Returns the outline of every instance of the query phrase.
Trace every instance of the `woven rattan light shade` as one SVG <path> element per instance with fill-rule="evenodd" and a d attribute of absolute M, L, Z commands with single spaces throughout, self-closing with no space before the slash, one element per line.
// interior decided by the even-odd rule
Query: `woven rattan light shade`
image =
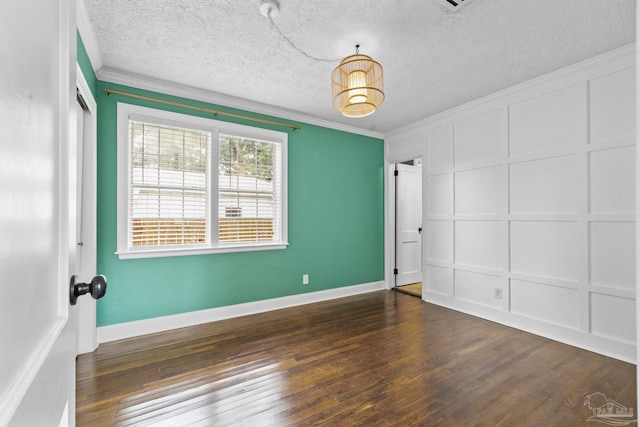
<path fill-rule="evenodd" d="M 383 69 L 380 64 L 367 55 L 357 54 L 344 58 L 338 66 L 332 72 L 332 88 L 333 104 L 345 117 L 363 117 L 372 114 L 384 100 Z"/>

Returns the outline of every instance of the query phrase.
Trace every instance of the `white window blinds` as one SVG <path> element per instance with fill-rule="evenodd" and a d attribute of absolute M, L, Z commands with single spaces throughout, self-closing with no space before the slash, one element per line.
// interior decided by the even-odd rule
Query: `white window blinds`
<path fill-rule="evenodd" d="M 209 149 L 211 142 L 211 132 L 167 126 L 129 120 L 129 183 L 129 247 L 150 246 L 208 245 L 207 220 L 209 216 Z"/>
<path fill-rule="evenodd" d="M 287 149 L 288 137 L 285 133 L 118 102 L 118 219 L 117 254 L 121 259 L 261 250 L 284 249 L 287 245 Z"/>
<path fill-rule="evenodd" d="M 273 142 L 222 134 L 219 138 L 219 177 L 218 230 L 220 243 L 265 242 L 280 241 L 281 207 L 280 177 L 281 173 L 281 145 Z"/>

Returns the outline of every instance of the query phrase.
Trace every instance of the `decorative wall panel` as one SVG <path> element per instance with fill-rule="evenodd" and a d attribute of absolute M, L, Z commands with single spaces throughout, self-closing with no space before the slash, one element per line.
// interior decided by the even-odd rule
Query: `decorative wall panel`
<path fill-rule="evenodd" d="M 459 265 L 471 266 L 495 270 L 501 269 L 503 255 L 502 250 L 504 239 L 503 229 L 499 221 L 455 221 L 455 263 Z"/>
<path fill-rule="evenodd" d="M 598 77 L 589 81 L 589 95 L 590 101 L 589 105 L 590 115 L 590 142 L 594 143 L 625 138 L 633 138 L 635 131 L 635 71 L 632 67 Z"/>
<path fill-rule="evenodd" d="M 426 134 L 425 185 L 426 214 L 424 300 L 439 304 L 564 341 L 629 361 L 635 361 L 635 176 L 634 49 L 629 48 L 558 72 L 420 122 L 417 128 Z"/>
<path fill-rule="evenodd" d="M 434 175 L 427 177 L 426 181 L 427 185 L 427 215 L 450 214 L 452 213 L 452 193 L 451 174 L 442 174 L 440 175 Z"/>
<path fill-rule="evenodd" d="M 459 172 L 455 173 L 455 211 L 459 214 L 502 214 L 506 213 L 506 180 L 502 167 L 492 167 Z"/>
<path fill-rule="evenodd" d="M 627 146 L 589 152 L 590 207 L 590 213 L 633 213 L 635 209 L 635 145 Z"/>
<path fill-rule="evenodd" d="M 579 277 L 579 253 L 577 249 L 580 245 L 579 235 L 580 229 L 577 222 L 531 221 L 512 221 L 510 228 L 510 248 L 511 268 L 512 272 L 568 281 L 577 282 Z"/>
<path fill-rule="evenodd" d="M 636 272 L 635 263 L 635 222 L 590 222 L 590 284 L 616 287 L 631 290 L 635 290 L 635 276 Z"/>
<path fill-rule="evenodd" d="M 623 298 L 610 295 L 595 293 L 591 293 L 591 331 L 593 334 L 612 338 L 618 340 L 634 343 L 636 335 L 635 318 L 636 313 L 635 308 L 635 299 Z"/>
<path fill-rule="evenodd" d="M 511 204 L 510 213 L 515 214 L 575 214 L 579 212 L 580 192 L 581 186 L 579 170 L 579 160 L 576 155 L 569 155 L 517 163 L 510 165 L 510 200 Z"/>
<path fill-rule="evenodd" d="M 427 136 L 427 156 L 426 160 L 427 170 L 432 171 L 447 169 L 451 167 L 453 163 L 452 150 L 452 129 L 450 125 L 447 125 L 428 131 Z"/>
<path fill-rule="evenodd" d="M 580 126 L 585 120 L 585 105 L 581 103 L 583 92 L 579 86 L 570 86 L 556 91 L 527 99 L 509 106 L 510 152 L 511 157 L 526 154 L 539 153 L 560 148 L 579 145 Z"/>
<path fill-rule="evenodd" d="M 506 118 L 505 113 L 501 110 L 493 110 L 474 117 L 454 122 L 455 160 L 455 166 L 467 164 L 500 159 L 506 154 L 504 144 L 506 137 Z"/>
<path fill-rule="evenodd" d="M 511 281 L 510 292 L 512 303 L 510 311 L 547 322 L 551 322 L 572 328 L 577 328 L 579 323 L 579 299 L 577 290 L 531 282 L 513 279 Z"/>
<path fill-rule="evenodd" d="M 448 296 L 452 294 L 453 282 L 453 271 L 448 268 L 429 265 L 427 267 L 425 277 L 423 283 L 428 291 Z"/>
<path fill-rule="evenodd" d="M 455 270 L 455 296 L 456 298 L 481 304 L 495 308 L 501 308 L 501 300 L 494 298 L 494 290 L 497 288 L 502 289 L 501 280 L 499 276 L 490 275 L 460 270 Z"/>
<path fill-rule="evenodd" d="M 429 237 L 426 241 L 426 258 L 431 261 L 450 263 L 453 263 L 453 236 L 452 221 L 437 220 L 435 221 L 427 221 L 426 233 Z"/>

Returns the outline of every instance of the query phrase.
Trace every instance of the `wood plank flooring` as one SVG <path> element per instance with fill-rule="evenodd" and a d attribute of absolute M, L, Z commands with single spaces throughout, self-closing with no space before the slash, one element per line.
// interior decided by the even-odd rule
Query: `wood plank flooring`
<path fill-rule="evenodd" d="M 382 291 L 212 323 L 100 345 L 96 352 L 77 357 L 77 426 L 302 426 L 319 425 L 342 426 L 468 426 L 587 426 L 605 425 L 585 420 L 593 413 L 583 404 L 587 395 L 599 391 L 622 405 L 636 409 L 635 366 L 421 301 L 417 298 L 398 292 Z"/>
<path fill-rule="evenodd" d="M 394 287 L 393 290 L 407 294 L 419 297 L 421 298 L 422 294 L 422 282 L 419 282 L 411 284 Z"/>

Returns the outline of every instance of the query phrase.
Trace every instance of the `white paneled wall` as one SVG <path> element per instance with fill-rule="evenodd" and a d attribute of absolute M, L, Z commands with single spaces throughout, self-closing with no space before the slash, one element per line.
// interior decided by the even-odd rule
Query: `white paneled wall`
<path fill-rule="evenodd" d="M 635 87 L 634 46 L 626 47 L 416 123 L 387 137 L 387 152 L 397 150 L 408 131 L 426 134 L 424 179 L 425 203 L 424 300 L 433 302 L 619 358 L 635 362 Z"/>

